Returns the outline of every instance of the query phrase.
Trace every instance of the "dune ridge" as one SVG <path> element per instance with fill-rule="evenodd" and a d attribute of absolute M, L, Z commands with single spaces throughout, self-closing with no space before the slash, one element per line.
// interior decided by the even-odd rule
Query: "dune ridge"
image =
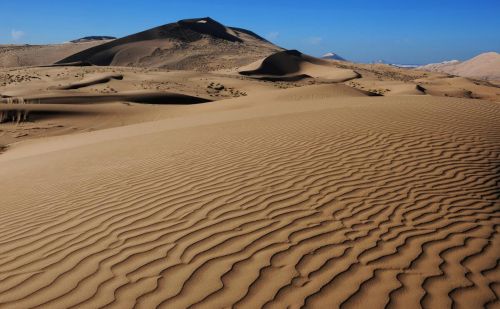
<path fill-rule="evenodd" d="M 252 76 L 261 79 L 275 81 L 282 80 L 289 81 L 298 80 L 306 78 L 314 78 L 327 80 L 333 82 L 344 82 L 361 76 L 354 71 L 340 68 L 326 60 L 317 58 L 303 54 L 296 50 L 287 50 L 278 52 L 262 60 L 256 62 L 245 67 L 240 68 L 239 74 L 248 76 Z"/>
<path fill-rule="evenodd" d="M 129 308 L 239 307 L 244 308 L 275 307 L 413 307 L 496 307 L 498 303 L 499 194 L 498 181 L 500 150 L 499 105 L 491 102 L 421 96 L 406 97 L 403 105 L 397 97 L 329 99 L 326 95 L 317 97 L 308 95 L 295 101 L 297 89 L 272 92 L 282 99 L 273 104 L 251 97 L 195 106 L 199 113 L 174 119 L 38 141 L 16 145 L 0 157 L 2 199 L 0 219 L 0 306 L 22 308 L 39 306 L 62 308 L 71 306 Z M 54 166 L 66 166 L 57 173 L 52 173 Z M 18 186 L 30 178 L 30 186 Z"/>

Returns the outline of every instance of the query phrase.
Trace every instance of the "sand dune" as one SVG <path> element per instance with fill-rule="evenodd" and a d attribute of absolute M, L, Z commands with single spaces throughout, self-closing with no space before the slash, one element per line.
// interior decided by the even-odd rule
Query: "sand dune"
<path fill-rule="evenodd" d="M 72 134 L 142 122 L 170 118 L 179 114 L 179 105 L 184 105 L 183 114 L 188 109 L 185 105 L 250 95 L 264 91 L 280 90 L 284 85 L 257 81 L 249 78 L 235 77 L 231 75 L 210 74 L 183 71 L 161 72 L 156 70 L 136 68 L 100 67 L 40 67 L 9 69 L 0 72 L 0 138 L 0 144 L 2 148 L 6 145 L 28 139 L 65 134 Z"/>
<path fill-rule="evenodd" d="M 445 73 L 399 68 L 392 65 L 351 63 L 331 52 L 322 60 L 294 50 L 284 50 L 249 30 L 225 26 L 209 17 L 182 20 L 117 39 L 99 36 L 85 37 L 66 44 L 33 46 L 0 46 L 0 308 L 452 308 L 500 308 L 500 87 L 493 82 L 498 72 L 498 53 L 485 54 L 463 63 L 447 63 Z"/>
<path fill-rule="evenodd" d="M 490 52 L 481 54 L 473 58 L 463 62 L 455 61 L 450 61 L 439 64 L 431 64 L 419 67 L 416 69 L 426 70 L 436 72 L 441 72 L 466 77 L 499 82 L 500 80 L 500 54 L 496 52 Z"/>
<path fill-rule="evenodd" d="M 276 53 L 262 60 L 240 69 L 239 73 L 248 76 L 253 76 L 257 78 L 268 80 L 299 80 L 305 78 L 315 78 L 337 82 L 341 82 L 360 77 L 359 74 L 351 70 L 341 69 L 326 60 L 320 59 L 303 54 L 296 50 L 288 50 Z"/>
<path fill-rule="evenodd" d="M 227 27 L 204 17 L 166 25 L 92 48 L 66 59 L 73 64 L 0 69 L 0 308 L 368 308 L 498 308 L 500 291 L 499 250 L 500 100 L 499 88 L 488 82 L 379 64 L 367 65 L 319 59 L 294 51 L 284 51 L 247 30 Z"/>
<path fill-rule="evenodd" d="M 188 108 L 178 109 L 173 103 L 195 103 L 249 96 L 255 97 L 259 100 L 278 102 L 284 97 L 288 100 L 301 100 L 309 98 L 331 98 L 354 96 L 403 96 L 424 95 L 487 99 L 500 102 L 500 94 L 498 88 L 486 82 L 469 80 L 465 78 L 451 78 L 445 74 L 400 69 L 384 65 L 367 65 L 329 61 L 329 66 L 323 66 L 325 61 L 303 55 L 298 62 L 300 66 L 307 59 L 329 74 L 358 72 L 362 76 L 337 85 L 334 80 L 315 78 L 303 78 L 293 81 L 283 81 L 283 76 L 275 76 L 273 82 L 239 74 L 235 70 L 224 73 L 207 73 L 183 71 L 166 71 L 144 68 L 85 66 L 69 66 L 20 68 L 0 70 L 0 95 L 5 103 L 25 103 L 12 105 L 0 104 L 1 116 L 0 122 L 5 122 L 0 129 L 0 146 L 35 138 L 96 130 L 177 116 L 180 111 L 186 112 Z M 297 64 L 296 57 L 281 57 L 287 60 L 281 64 L 286 68 Z M 270 95 L 281 88 L 297 88 L 287 94 Z M 144 107 L 138 104 L 155 102 L 165 105 Z M 178 101 L 174 94 L 185 95 L 187 99 Z M 317 84 L 315 88 L 301 86 Z M 262 62 L 253 65 L 256 70 Z M 302 65 L 308 70 L 312 66 Z"/>
<path fill-rule="evenodd" d="M 340 68 L 353 70 L 362 76 L 344 83 L 358 89 L 386 96 L 415 95 L 420 95 L 425 94 L 437 96 L 482 99 L 500 102 L 500 95 L 499 86 L 493 83 L 486 81 L 476 80 L 460 77 L 452 77 L 446 74 L 399 68 L 390 65 L 378 64 L 360 64 L 345 62 L 336 62 L 334 65 Z"/>
<path fill-rule="evenodd" d="M 147 67 L 158 67 L 172 69 L 183 69 L 203 71 L 211 71 L 242 66 L 273 53 L 281 49 L 251 31 L 239 28 L 227 27 L 210 18 L 206 18 L 183 20 L 124 37 L 99 46 L 82 51 L 63 59 L 58 63 L 76 62 L 80 61 L 100 65 Z"/>
<path fill-rule="evenodd" d="M 334 97 L 344 86 L 318 85 L 258 94 L 247 97 L 188 107 L 189 113 L 165 120 L 91 132 L 41 139 L 11 145 L 0 157 L 2 198 L 0 221 L 0 304 L 6 308 L 46 307 L 51 308 L 84 307 L 145 308 L 158 307 L 168 308 L 283 307 L 299 308 L 420 307 L 435 308 L 452 307 L 498 307 L 499 190 L 498 181 L 500 150 L 499 104 L 485 101 L 425 96 L 404 97 L 353 97 L 354 93 Z"/>
<path fill-rule="evenodd" d="M 488 99 L 498 102 L 500 102 L 500 89 L 499 87 L 487 82 L 476 81 L 461 77 L 449 77 L 451 76 L 441 77 L 433 77 L 415 80 L 421 87 L 426 94 L 438 96 L 442 96 L 467 98 Z"/>

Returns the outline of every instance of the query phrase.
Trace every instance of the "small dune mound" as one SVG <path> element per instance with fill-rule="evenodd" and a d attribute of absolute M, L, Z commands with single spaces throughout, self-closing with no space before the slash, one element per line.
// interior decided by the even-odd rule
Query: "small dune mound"
<path fill-rule="evenodd" d="M 106 83 L 112 80 L 122 80 L 124 75 L 120 74 L 103 74 L 97 76 L 91 77 L 78 82 L 72 83 L 66 85 L 53 87 L 50 89 L 63 90 L 69 90 L 78 89 L 94 85 Z"/>
<path fill-rule="evenodd" d="M 359 74 L 352 70 L 339 68 L 332 63 L 321 59 L 306 55 L 296 50 L 288 50 L 276 53 L 262 60 L 240 69 L 240 74 L 266 80 L 297 80 L 305 78 L 312 78 L 323 79 L 336 82 L 341 82 L 360 77 Z"/>

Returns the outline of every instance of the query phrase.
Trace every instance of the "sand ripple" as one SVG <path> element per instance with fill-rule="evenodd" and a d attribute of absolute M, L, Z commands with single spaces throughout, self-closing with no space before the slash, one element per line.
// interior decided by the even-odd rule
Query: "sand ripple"
<path fill-rule="evenodd" d="M 371 98 L 349 99 L 346 104 L 307 102 L 314 109 L 297 111 L 280 102 L 281 114 L 231 121 L 222 119 L 219 123 L 164 131 L 74 148 L 1 163 L 0 187 L 2 191 L 0 219 L 0 308 L 44 307 L 49 308 L 82 307 L 145 308 L 219 308 L 231 306 L 245 308 L 317 308 L 408 307 L 447 308 L 498 307 L 500 290 L 499 247 L 500 105 L 488 102 L 414 97 L 405 99 Z"/>

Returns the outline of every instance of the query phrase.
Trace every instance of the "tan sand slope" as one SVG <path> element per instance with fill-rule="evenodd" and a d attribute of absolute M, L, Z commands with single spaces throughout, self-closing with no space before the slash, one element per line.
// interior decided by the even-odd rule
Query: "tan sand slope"
<path fill-rule="evenodd" d="M 359 77 L 359 74 L 351 70 L 341 69 L 328 61 L 303 54 L 296 50 L 287 50 L 278 52 L 262 60 L 256 62 L 245 67 L 240 68 L 239 72 L 241 75 L 252 76 L 261 79 L 274 81 L 277 80 L 287 80 L 291 81 L 306 78 L 314 78 L 332 81 L 333 82 L 342 82 Z"/>
<path fill-rule="evenodd" d="M 417 67 L 417 69 L 419 69 L 432 72 L 440 72 L 445 73 L 448 69 L 446 68 L 450 67 L 451 68 L 455 66 L 460 63 L 462 63 L 458 60 L 448 60 L 450 61 L 446 61 L 438 63 L 432 63 L 425 65 Z"/>
<path fill-rule="evenodd" d="M 490 52 L 481 54 L 469 60 L 462 62 L 446 62 L 442 64 L 431 64 L 419 67 L 417 69 L 446 73 L 454 75 L 485 80 L 492 81 L 500 81 L 500 54 L 496 52 Z"/>
<path fill-rule="evenodd" d="M 14 67 L 33 66 L 50 65 L 73 54 L 104 43 L 109 42 L 109 40 L 94 40 L 77 43 L 70 43 L 46 45 L 0 45 L 0 67 Z"/>
<path fill-rule="evenodd" d="M 185 107 L 190 112 L 170 119 L 99 131 L 35 140 L 12 145 L 0 158 L 0 306 L 11 308 L 47 307 L 184 308 L 191 306 L 199 308 L 297 308 L 303 306 L 310 308 L 400 308 L 497 307 L 500 284 L 499 189 L 498 184 L 500 149 L 500 105 L 486 101 L 424 96 L 403 97 L 333 97 L 322 85 L 302 88 L 304 95 L 300 98 L 298 89 L 273 91 L 256 98 L 249 97 Z"/>
<path fill-rule="evenodd" d="M 90 131 L 148 121 L 172 118 L 180 112 L 186 113 L 188 108 L 179 109 L 180 105 L 184 105 L 244 96 L 291 86 L 258 81 L 253 79 L 226 75 L 181 71 L 164 72 L 148 69 L 121 67 L 37 67 L 0 70 L 0 147 L 26 139 Z"/>
<path fill-rule="evenodd" d="M 382 64 L 363 64 L 334 61 L 330 61 L 339 68 L 349 69 L 359 73 L 362 77 L 344 83 L 357 89 L 387 96 L 416 95 L 428 94 L 429 95 L 450 97 L 482 99 L 500 102 L 500 87 L 493 83 L 486 81 L 476 80 L 460 77 L 453 77 L 444 73 L 425 72 L 421 70 L 404 69 Z"/>
<path fill-rule="evenodd" d="M 190 70 L 209 71 L 242 66 L 273 53 L 281 49 L 251 31 L 239 28 L 227 27 L 210 18 L 205 18 L 183 20 L 134 34 L 75 54 L 63 59 L 58 63 L 76 62 L 81 61 L 103 66 L 110 66 L 161 67 L 161 68 Z"/>
<path fill-rule="evenodd" d="M 377 95 L 389 96 L 428 95 L 486 99 L 500 102 L 500 88 L 483 81 L 474 81 L 464 78 L 451 78 L 445 74 L 400 69 L 384 65 L 367 65 L 330 61 L 329 72 L 337 72 L 338 68 L 361 73 L 362 77 L 339 84 L 332 84 L 332 81 L 309 78 L 297 81 L 267 81 L 232 73 L 206 73 L 182 71 L 163 71 L 156 69 L 121 67 L 102 67 L 98 66 L 82 67 L 74 66 L 15 68 L 0 70 L 0 97 L 5 98 L 1 102 L 13 104 L 0 104 L 0 122 L 5 122 L 0 127 L 0 147 L 28 139 L 97 130 L 154 120 L 169 119 L 183 113 L 189 112 L 196 113 L 196 109 L 172 105 L 176 95 L 184 95 L 190 98 L 187 103 L 195 103 L 206 100 L 218 100 L 246 96 L 258 96 L 258 100 L 266 100 L 275 103 L 283 99 L 296 101 L 311 98 L 328 98 L 333 99 L 339 97 Z M 316 87 L 298 88 L 285 94 L 271 95 L 276 89 L 305 86 L 309 84 L 324 84 Z M 158 103 L 146 107 L 143 103 Z M 156 96 L 155 100 L 151 99 L 150 94 Z M 263 97 L 259 94 L 270 92 Z"/>
<path fill-rule="evenodd" d="M 163 105 L 185 105 L 211 102 L 212 100 L 205 98 L 176 93 L 155 91 L 154 92 L 142 91 L 129 91 L 116 94 L 101 94 L 97 95 L 87 94 L 74 94 L 48 95 L 31 97 L 15 98 L 0 98 L 0 123 L 7 122 L 16 122 L 27 121 L 31 118 L 33 114 L 46 114 L 61 113 L 65 114 L 73 112 L 75 113 L 80 112 L 85 113 L 85 108 L 82 112 L 78 105 L 82 104 L 86 105 L 116 102 L 120 102 Z M 62 109 L 53 105 L 69 105 L 73 108 L 68 109 L 63 107 Z"/>

